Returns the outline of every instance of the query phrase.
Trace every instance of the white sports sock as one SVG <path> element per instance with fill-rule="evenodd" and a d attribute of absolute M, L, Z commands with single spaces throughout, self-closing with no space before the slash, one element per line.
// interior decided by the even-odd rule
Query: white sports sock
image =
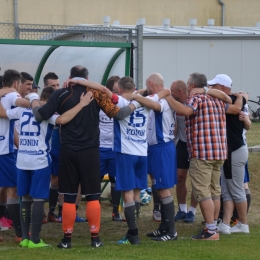
<path fill-rule="evenodd" d="M 189 211 L 191 211 L 195 216 L 196 212 L 196 208 L 195 208 L 191 206 L 190 205 Z"/>
<path fill-rule="evenodd" d="M 210 231 L 215 231 L 216 229 L 216 225 L 213 223 L 215 222 L 212 223 L 208 224 L 210 223 L 205 223 L 206 227 L 210 233 Z"/>
<path fill-rule="evenodd" d="M 187 213 L 187 204 L 179 204 L 180 211 L 182 211 L 186 213 Z"/>

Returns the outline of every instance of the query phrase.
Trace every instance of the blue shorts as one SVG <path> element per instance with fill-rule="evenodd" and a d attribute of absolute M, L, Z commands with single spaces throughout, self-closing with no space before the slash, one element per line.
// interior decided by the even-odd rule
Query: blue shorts
<path fill-rule="evenodd" d="M 6 154 L 4 155 L 0 155 L 0 187 L 17 187 L 17 176 L 16 159 L 16 155 L 13 151 L 13 153 Z"/>
<path fill-rule="evenodd" d="M 41 199 L 45 199 L 49 197 L 50 178 L 51 172 L 51 167 L 50 165 L 47 167 L 42 169 L 34 170 L 25 170 L 17 169 L 17 192 L 18 196 L 23 196 L 28 194 L 33 198 Z"/>
<path fill-rule="evenodd" d="M 148 146 L 148 174 L 152 174 L 154 179 L 154 184 L 155 189 L 166 189 L 174 187 L 175 184 L 177 184 L 177 173 L 176 152 L 174 143 L 170 141 L 170 142 Z"/>
<path fill-rule="evenodd" d="M 135 189 L 147 189 L 148 185 L 147 176 L 147 157 L 145 156 L 138 156 L 126 154 L 124 154 L 117 152 L 116 155 L 116 190 L 125 191 L 127 191 Z"/>
<path fill-rule="evenodd" d="M 55 176 L 58 176 L 59 168 L 60 152 L 60 148 L 52 148 L 50 152 L 50 154 L 52 161 L 52 172 L 51 174 Z"/>
<path fill-rule="evenodd" d="M 109 174 L 109 176 L 115 177 L 116 175 L 116 152 L 115 152 L 110 148 L 104 148 L 100 147 L 99 149 L 100 157 L 100 173 L 101 177 L 102 177 L 107 174 Z"/>
<path fill-rule="evenodd" d="M 245 170 L 244 183 L 246 183 L 250 182 L 250 179 L 248 167 L 248 161 L 247 161 L 245 166 Z"/>

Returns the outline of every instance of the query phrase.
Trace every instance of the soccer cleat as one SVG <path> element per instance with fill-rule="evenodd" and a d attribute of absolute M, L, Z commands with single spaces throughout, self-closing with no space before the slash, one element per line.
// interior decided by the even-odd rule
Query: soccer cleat
<path fill-rule="evenodd" d="M 29 239 L 23 239 L 19 244 L 19 246 L 24 247 L 28 247 Z"/>
<path fill-rule="evenodd" d="M 218 233 L 227 234 L 231 234 L 230 228 L 231 227 L 225 224 L 221 221 L 217 227 L 217 231 Z"/>
<path fill-rule="evenodd" d="M 153 220 L 156 222 L 161 222 L 161 212 L 159 211 L 153 211 Z"/>
<path fill-rule="evenodd" d="M 187 214 L 186 212 L 182 211 L 179 210 L 176 215 L 175 217 L 175 221 L 181 221 L 185 219 Z"/>
<path fill-rule="evenodd" d="M 96 241 L 92 241 L 91 243 L 91 247 L 95 247 L 96 248 L 104 246 L 103 245 L 103 243 L 101 241 L 97 242 Z"/>
<path fill-rule="evenodd" d="M 155 237 L 152 237 L 151 240 L 156 241 L 162 241 L 160 242 L 170 241 L 177 240 L 177 233 L 176 231 L 174 235 L 172 235 L 165 233 L 164 235 Z"/>
<path fill-rule="evenodd" d="M 154 231 L 146 234 L 146 236 L 151 237 L 158 237 L 166 234 L 166 232 L 163 232 L 158 229 Z"/>
<path fill-rule="evenodd" d="M 191 211 L 190 211 L 186 214 L 186 218 L 184 220 L 185 223 L 193 223 L 195 220 L 195 214 Z"/>
<path fill-rule="evenodd" d="M 193 241 L 194 240 L 219 240 L 219 234 L 214 231 L 210 232 L 209 232 L 207 228 L 204 228 L 198 235 L 194 235 L 191 237 Z"/>
<path fill-rule="evenodd" d="M 5 231 L 9 230 L 9 228 L 4 226 L 0 226 L 0 231 Z"/>
<path fill-rule="evenodd" d="M 82 218 L 77 215 L 76 216 L 75 222 L 86 222 L 86 219 L 84 218 Z"/>
<path fill-rule="evenodd" d="M 54 213 L 49 213 L 48 216 L 47 220 L 49 221 L 47 222 L 58 223 L 59 223 L 59 221 L 58 217 L 53 214 Z"/>
<path fill-rule="evenodd" d="M 42 239 L 41 238 L 39 243 L 34 243 L 33 241 L 29 240 L 28 244 L 28 248 L 39 248 L 50 247 L 50 245 L 45 243 L 44 243 Z"/>
<path fill-rule="evenodd" d="M 11 228 L 12 226 L 12 220 L 8 219 L 9 218 L 2 217 L 0 220 L 0 225 L 3 227 Z"/>
<path fill-rule="evenodd" d="M 67 249 L 71 248 L 71 242 L 63 242 L 63 240 L 61 240 L 57 246 L 58 248 L 62 248 Z"/>
<path fill-rule="evenodd" d="M 103 245 L 103 244 L 100 240 L 99 236 L 95 236 L 97 237 L 91 237 L 91 241 L 92 241 L 91 243 L 91 247 L 95 247 L 96 248 L 104 246 Z"/>
<path fill-rule="evenodd" d="M 112 213 L 112 221 L 120 222 L 124 220 L 123 219 L 120 215 L 118 211 L 117 213 Z"/>
<path fill-rule="evenodd" d="M 239 221 L 236 225 L 231 228 L 230 229 L 231 233 L 250 233 L 249 230 L 249 226 L 247 224 L 243 224 L 240 222 Z"/>
<path fill-rule="evenodd" d="M 19 237 L 15 236 L 14 239 L 15 243 L 20 243 L 22 241 L 22 237 Z"/>
<path fill-rule="evenodd" d="M 43 224 L 49 223 L 48 222 L 46 215 L 44 213 L 42 223 Z"/>
<path fill-rule="evenodd" d="M 126 236 L 123 236 L 122 239 L 118 240 L 118 242 L 117 243 L 121 245 L 126 244 L 138 245 L 140 244 L 140 240 L 138 236 L 139 235 L 132 236 L 134 235 L 126 234 Z"/>

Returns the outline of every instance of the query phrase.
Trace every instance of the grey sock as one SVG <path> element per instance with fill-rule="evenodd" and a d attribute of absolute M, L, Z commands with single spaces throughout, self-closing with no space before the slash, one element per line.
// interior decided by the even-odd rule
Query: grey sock
<path fill-rule="evenodd" d="M 29 232 L 31 220 L 31 209 L 32 201 L 22 201 L 20 207 L 21 226 L 22 230 L 22 238 L 25 239 L 29 239 Z"/>
<path fill-rule="evenodd" d="M 125 208 L 124 212 L 125 216 L 128 226 L 128 227 L 130 230 L 135 229 L 137 228 L 135 216 L 135 212 L 136 210 L 134 201 L 132 202 L 125 203 Z"/>
<path fill-rule="evenodd" d="M 174 204 L 172 196 L 170 196 L 162 199 L 163 209 L 165 221 L 165 223 L 167 227 L 167 233 L 171 234 L 169 235 L 174 235 L 176 233 L 175 226 L 175 222 L 174 218 L 175 214 L 174 209 Z"/>
<path fill-rule="evenodd" d="M 7 198 L 7 208 L 9 216 L 11 219 L 13 223 L 13 228 L 14 226 L 16 236 L 18 237 L 22 237 L 22 232 L 20 218 L 20 206 L 18 202 L 18 199 L 11 198 Z"/>
<path fill-rule="evenodd" d="M 32 215 L 31 226 L 31 240 L 35 243 L 39 243 L 40 241 L 39 235 L 41 230 L 43 214 L 44 214 L 44 200 L 37 199 L 33 199 Z"/>

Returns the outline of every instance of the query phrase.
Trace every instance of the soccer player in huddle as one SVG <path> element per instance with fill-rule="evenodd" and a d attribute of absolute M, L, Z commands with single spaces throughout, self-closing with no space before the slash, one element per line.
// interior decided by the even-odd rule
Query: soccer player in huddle
<path fill-rule="evenodd" d="M 19 243 L 22 239 L 22 234 L 20 218 L 19 198 L 18 198 L 16 189 L 17 185 L 16 157 L 14 150 L 14 127 L 15 121 L 4 118 L 0 118 L 0 163 L 1 167 L 0 176 L 0 187 L 5 187 L 7 192 L 7 199 L 6 203 L 9 216 L 12 220 L 15 233 L 15 242 Z M 22 78 L 20 73 L 15 70 L 6 70 L 2 78 L 3 87 L 0 91 L 0 103 L 4 110 L 14 108 L 17 106 L 29 107 L 29 101 L 24 99 L 14 90 L 18 90 L 20 86 Z"/>
<path fill-rule="evenodd" d="M 130 115 L 122 120 L 114 120 L 114 150 L 116 153 L 116 189 L 122 191 L 124 203 L 124 211 L 128 227 L 127 234 L 122 239 L 118 241 L 118 244 L 140 244 L 140 242 L 136 220 L 140 207 L 140 190 L 147 188 L 147 146 L 146 135 L 148 119 L 150 108 L 159 112 L 161 109 L 161 105 L 157 102 L 161 98 L 170 94 L 169 90 L 164 90 L 156 95 L 147 98 L 133 94 L 135 87 L 132 77 L 123 77 L 118 81 L 119 93 L 127 98 L 117 96 L 117 107 L 123 107 L 130 104 L 136 107 L 136 110 Z M 96 83 L 84 81 L 78 83 L 88 87 L 103 87 Z M 105 91 L 109 97 L 113 97 L 112 93 L 106 89 L 103 91 Z M 132 99 L 134 98 L 139 102 L 133 101 L 128 101 L 127 99 Z M 138 102 L 142 104 L 141 106 Z"/>
<path fill-rule="evenodd" d="M 101 109 L 99 115 L 100 122 L 99 126 L 100 130 L 100 145 L 99 149 L 100 153 L 100 169 L 101 179 L 103 179 L 104 175 L 108 174 L 111 187 L 111 195 L 113 208 L 112 211 L 112 221 L 123 221 L 123 219 L 118 212 L 118 208 L 120 203 L 121 195 L 121 191 L 115 190 L 116 178 L 116 154 L 113 150 L 113 139 L 114 135 L 113 128 L 113 118 L 109 118 Z M 121 79 L 117 76 L 112 76 L 107 80 L 106 87 L 113 93 L 117 95 L 119 91 L 118 82 Z"/>
<path fill-rule="evenodd" d="M 20 120 L 20 131 L 19 148 L 17 156 L 17 194 L 22 197 L 21 208 L 21 214 L 22 240 L 19 246 L 31 248 L 40 248 L 50 246 L 44 243 L 39 237 L 41 229 L 45 198 L 48 198 L 51 169 L 51 159 L 49 154 L 50 148 L 50 140 L 53 128 L 55 124 L 65 124 L 71 120 L 82 108 L 90 103 L 92 99 L 92 93 L 88 93 L 84 96 L 81 96 L 80 103 L 73 108 L 62 115 L 53 115 L 48 121 L 36 122 L 31 108 L 22 108 L 18 107 L 14 109 L 1 110 L 1 116 L 5 116 L 9 118 L 9 120 Z M 53 87 L 43 89 L 41 101 L 47 101 L 48 97 L 54 92 Z M 31 103 L 39 104 L 38 100 L 34 101 L 34 99 L 38 99 L 38 95 L 32 92 L 29 96 Z M 29 233 L 31 224 L 31 232 Z"/>

